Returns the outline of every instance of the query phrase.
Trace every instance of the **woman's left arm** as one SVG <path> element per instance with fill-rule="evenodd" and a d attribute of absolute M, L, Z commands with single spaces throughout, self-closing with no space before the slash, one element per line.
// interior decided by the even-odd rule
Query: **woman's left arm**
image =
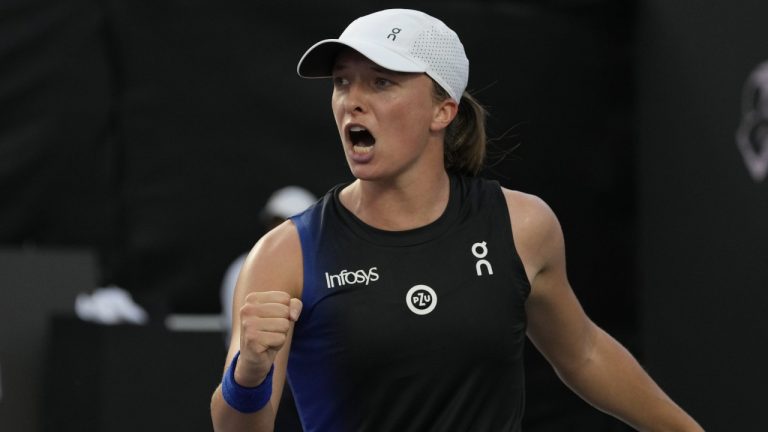
<path fill-rule="evenodd" d="M 531 283 L 531 290 L 526 307 L 528 318 L 528 336 L 537 348 L 551 364 L 562 381 L 583 399 L 595 407 L 642 431 L 702 431 L 701 426 L 663 392 L 626 348 L 591 321 L 582 308 L 568 281 L 566 270 L 564 239 L 558 220 L 548 205 L 535 196 L 504 190 L 512 223 L 514 241 Z"/>

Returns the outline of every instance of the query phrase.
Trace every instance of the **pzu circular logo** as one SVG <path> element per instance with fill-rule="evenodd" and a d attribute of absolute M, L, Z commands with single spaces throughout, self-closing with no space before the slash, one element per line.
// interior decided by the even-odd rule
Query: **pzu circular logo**
<path fill-rule="evenodd" d="M 437 296 L 434 290 L 428 286 L 424 285 L 416 285 L 409 289 L 406 295 L 406 302 L 410 310 L 417 315 L 424 315 L 428 314 L 434 310 L 437 304 Z"/>

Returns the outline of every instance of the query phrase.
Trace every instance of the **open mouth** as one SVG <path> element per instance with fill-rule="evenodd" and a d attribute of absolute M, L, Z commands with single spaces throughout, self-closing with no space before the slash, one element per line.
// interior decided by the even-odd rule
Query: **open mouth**
<path fill-rule="evenodd" d="M 368 130 L 361 126 L 352 126 L 349 130 L 349 137 L 353 147 L 353 151 L 357 153 L 367 153 L 371 151 L 375 143 L 375 139 L 371 133 Z"/>

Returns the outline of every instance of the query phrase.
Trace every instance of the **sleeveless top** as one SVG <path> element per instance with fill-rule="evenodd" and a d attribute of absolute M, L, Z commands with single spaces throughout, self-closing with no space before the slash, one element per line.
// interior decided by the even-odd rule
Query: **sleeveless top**
<path fill-rule="evenodd" d="M 288 367 L 288 380 L 305 431 L 519 431 L 524 408 L 523 352 L 526 328 L 525 301 L 531 288 L 514 245 L 507 205 L 498 183 L 480 178 L 452 176 L 448 206 L 438 219 L 424 227 L 403 231 L 384 231 L 367 225 L 342 206 L 338 196 L 342 186 L 335 187 L 311 208 L 291 218 L 299 231 L 303 258 L 304 283 L 302 297 L 304 309 L 294 328 Z"/>

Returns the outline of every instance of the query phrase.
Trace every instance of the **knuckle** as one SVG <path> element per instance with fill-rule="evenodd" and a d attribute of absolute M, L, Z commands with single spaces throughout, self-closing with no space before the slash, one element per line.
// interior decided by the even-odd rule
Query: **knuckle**
<path fill-rule="evenodd" d="M 243 320 L 252 315 L 253 311 L 253 305 L 247 303 L 240 307 L 239 312 L 242 321 Z"/>
<path fill-rule="evenodd" d="M 246 295 L 244 299 L 245 303 L 248 304 L 256 303 L 258 298 L 258 293 L 256 292 L 251 292 L 247 294 Z"/>
<path fill-rule="evenodd" d="M 277 347 L 281 347 L 285 344 L 286 340 L 286 335 L 282 333 L 275 333 L 275 341 L 274 346 Z"/>
<path fill-rule="evenodd" d="M 249 335 L 250 332 L 253 326 L 253 321 L 248 319 L 243 319 L 241 322 L 241 332 L 245 335 Z"/>
<path fill-rule="evenodd" d="M 277 324 L 276 327 L 277 327 L 276 331 L 277 331 L 284 334 L 288 332 L 290 328 L 290 321 L 286 319 L 280 319 Z"/>
<path fill-rule="evenodd" d="M 288 305 L 290 301 L 291 297 L 287 292 L 281 291 L 276 291 L 275 294 L 275 301 L 283 304 Z"/>

